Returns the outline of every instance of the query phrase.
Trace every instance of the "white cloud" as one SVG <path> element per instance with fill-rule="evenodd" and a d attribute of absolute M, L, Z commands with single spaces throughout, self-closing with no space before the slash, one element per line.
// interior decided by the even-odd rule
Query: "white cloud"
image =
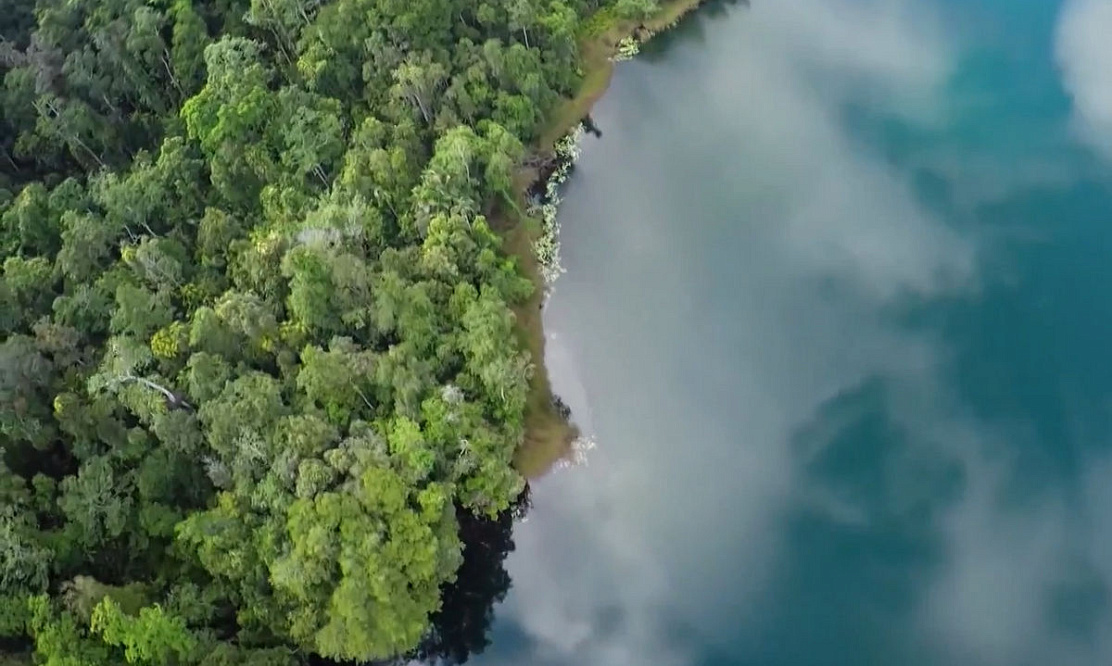
<path fill-rule="evenodd" d="M 529 663 L 686 666 L 698 658 L 680 634 L 689 626 L 702 644 L 733 641 L 744 618 L 761 616 L 760 599 L 781 554 L 779 521 L 802 490 L 791 436 L 827 399 L 879 373 L 914 377 L 938 363 L 933 345 L 882 323 L 881 310 L 906 293 L 934 296 L 975 284 L 974 248 L 916 203 L 912 191 L 882 158 L 856 144 L 842 126 L 842 105 L 862 93 L 912 122 L 937 121 L 939 85 L 948 73 L 949 55 L 930 18 L 903 1 L 780 0 L 738 10 L 728 23 L 707 22 L 708 42 L 670 54 L 666 67 L 706 48 L 688 82 L 687 105 L 665 103 L 648 62 L 625 64 L 614 85 L 622 107 L 604 102 L 595 115 L 604 130 L 603 144 L 590 143 L 564 202 L 565 263 L 568 267 L 550 304 L 549 372 L 576 414 L 585 415 L 599 443 L 588 467 L 561 472 L 537 485 L 534 513 L 516 532 L 517 548 L 508 565 L 515 584 L 503 612 L 533 640 Z M 692 215 L 692 197 L 709 186 L 735 195 L 720 211 L 697 204 L 703 215 Z M 694 168 L 679 174 L 660 154 L 674 154 Z M 816 495 L 809 499 L 837 510 L 837 500 Z M 607 141 L 623 145 L 623 155 L 604 149 Z M 678 114 L 670 132 L 660 126 L 670 114 Z M 705 122 L 723 131 L 706 133 Z"/>
<path fill-rule="evenodd" d="M 1112 663 L 1112 632 L 1108 624 L 1108 596 L 1112 573 L 1112 541 L 1109 537 L 1112 520 L 1112 462 L 1107 453 L 1084 456 L 1084 473 L 1075 488 L 1050 485 L 1017 502 L 1013 459 L 986 455 L 988 436 L 983 426 L 966 432 L 961 460 L 967 485 L 959 502 L 945 512 L 941 524 L 946 548 L 938 576 L 932 582 L 921 608 L 919 628 L 924 645 L 941 656 L 938 662 L 1001 666 L 1083 666 Z M 1084 597 L 1089 607 L 1073 610 L 1082 627 L 1069 629 L 1060 623 L 1069 612 L 1055 608 L 1063 593 Z M 1015 440 L 1002 443 L 1001 451 L 1022 447 Z M 1022 440 L 1015 432 L 1010 437 Z"/>
<path fill-rule="evenodd" d="M 822 277 L 837 276 L 883 300 L 911 291 L 927 295 L 969 285 L 974 265 L 973 247 L 936 220 L 916 200 L 902 174 L 845 132 L 844 103 L 865 97 L 874 110 L 884 102 L 888 111 L 915 123 L 944 116 L 940 89 L 948 76 L 952 59 L 929 14 L 913 11 L 907 2 L 817 2 L 797 0 L 755 4 L 728 57 L 717 58 L 708 77 L 712 87 L 705 92 L 715 99 L 721 127 L 736 128 L 737 149 L 749 155 L 750 165 L 736 175 L 748 201 L 739 198 L 739 205 L 764 199 L 773 206 L 765 217 L 783 236 L 781 242 L 794 254 L 796 265 Z"/>
<path fill-rule="evenodd" d="M 1112 0 L 1069 0 L 1064 6 L 1057 28 L 1055 44 L 1056 58 L 1062 73 L 1063 86 L 1073 99 L 1077 127 L 1084 139 L 1112 158 L 1112 37 Z"/>
<path fill-rule="evenodd" d="M 529 637 L 527 663 L 539 665 L 686 666 L 706 662 L 696 645 L 735 640 L 777 601 L 766 587 L 792 554 L 784 550 L 784 513 L 804 507 L 849 530 L 879 529 L 877 516 L 909 509 L 937 490 L 922 478 L 923 467 L 953 464 L 961 481 L 953 497 L 930 499 L 930 532 L 940 551 L 930 568 L 897 572 L 918 586 L 909 642 L 920 641 L 922 663 L 1024 666 L 1112 663 L 1112 632 L 1097 631 L 1091 642 L 1064 634 L 1048 623 L 1055 592 L 1080 568 L 1112 582 L 1112 458 L 1089 459 L 1079 492 L 1045 487 L 1020 509 L 1007 506 L 1017 462 L 1007 455 L 1029 435 L 976 420 L 963 411 L 938 371 L 949 359 L 943 342 L 893 325 L 885 313 L 909 294 L 922 299 L 973 294 L 979 287 L 980 244 L 955 232 L 917 201 L 903 174 L 845 130 L 844 106 L 851 101 L 937 129 L 948 120 L 943 89 L 956 55 L 924 3 L 899 0 L 771 0 L 704 27 L 709 37 L 698 45 L 678 43 L 665 62 L 623 64 L 612 97 L 597 110 L 605 142 L 589 144 L 565 202 L 565 274 L 551 303 L 549 365 L 557 388 L 599 443 L 588 467 L 560 472 L 538 483 L 532 517 L 516 531 L 517 549 L 508 562 L 515 588 L 499 614 Z M 906 447 L 884 471 L 889 493 L 880 509 L 853 491 L 806 471 L 845 425 L 823 414 L 830 400 L 878 376 L 888 379 L 888 415 L 906 437 Z M 1070 0 L 1057 33 L 1056 55 L 1086 138 L 1112 154 L 1112 0 Z M 1070 182 L 1070 166 L 1034 150 L 1027 161 L 1002 163 L 993 154 L 971 155 L 941 147 L 918 158 L 959 187 L 970 207 L 1028 187 Z M 685 77 L 683 100 L 670 99 L 657 87 L 661 78 Z M 501 658 L 498 643 L 480 664 L 515 666 L 524 660 Z M 792 441 L 802 427 L 819 429 L 809 451 Z M 708 189 L 733 193 L 733 201 L 692 201 Z M 680 173 L 662 155 L 692 166 Z"/>
<path fill-rule="evenodd" d="M 984 459 L 982 434 L 974 434 L 962 465 L 968 484 L 958 505 L 947 510 L 941 528 L 947 545 L 940 577 L 933 583 L 922 610 L 925 634 L 957 663 L 1009 666 L 1044 662 L 1050 643 L 1045 623 L 1051 586 L 1065 559 L 1068 547 L 1064 508 L 1052 500 L 1009 513 L 1003 498 L 1008 469 Z"/>

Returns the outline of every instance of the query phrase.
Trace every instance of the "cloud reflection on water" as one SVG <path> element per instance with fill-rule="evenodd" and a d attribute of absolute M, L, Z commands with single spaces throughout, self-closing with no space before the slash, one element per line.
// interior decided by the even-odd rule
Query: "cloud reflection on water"
<path fill-rule="evenodd" d="M 1112 61 L 1112 0 L 1069 0 L 1064 5 L 1057 29 L 1055 48 L 1058 64 L 1062 71 L 1063 85 L 1072 98 L 1075 107 L 1077 130 L 1099 150 L 1112 158 Z"/>
<path fill-rule="evenodd" d="M 919 199 L 907 174 L 848 132 L 846 105 L 863 104 L 902 123 L 939 131 L 949 122 L 945 86 L 959 55 L 929 3 L 894 0 L 776 0 L 704 25 L 709 38 L 696 49 L 677 43 L 667 58 L 625 65 L 596 115 L 606 138 L 587 145 L 562 210 L 566 273 L 548 308 L 550 374 L 584 427 L 600 442 L 588 466 L 555 474 L 537 484 L 531 518 L 516 531 L 517 550 L 508 563 L 514 584 L 494 648 L 480 663 L 601 666 L 733 664 L 745 654 L 761 664 L 1075 664 L 1111 655 L 1109 642 L 1087 630 L 1073 636 L 1048 618 L 1079 572 L 1112 577 L 1112 538 L 1098 538 L 1094 526 L 1112 527 L 1112 467 L 1093 466 L 1079 492 L 1091 518 L 1077 522 L 1070 498 L 1054 490 L 1011 505 L 1014 429 L 978 421 L 964 407 L 944 371 L 953 353 L 937 333 L 901 325 L 895 316 L 911 303 L 978 298 L 985 279 L 978 267 L 982 246 L 957 232 Z M 1079 613 L 1089 623 L 1109 621 L 1097 593 Z"/>

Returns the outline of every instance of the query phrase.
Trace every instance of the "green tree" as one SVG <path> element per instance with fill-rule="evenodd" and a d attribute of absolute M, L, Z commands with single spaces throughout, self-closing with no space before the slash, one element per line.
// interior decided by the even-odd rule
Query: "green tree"
<path fill-rule="evenodd" d="M 106 597 L 93 611 L 90 624 L 92 630 L 100 635 L 107 644 L 123 647 L 127 662 L 131 664 L 171 665 L 193 662 L 198 642 L 181 619 L 165 613 L 159 605 L 140 608 L 137 618 L 125 613 L 111 597 Z"/>
<path fill-rule="evenodd" d="M 346 426 L 354 416 L 371 417 L 375 407 L 367 395 L 371 393 L 370 380 L 373 376 L 374 354 L 360 348 L 349 338 L 334 338 L 327 352 L 310 344 L 301 353 L 301 368 L 297 375 L 297 387 L 314 406 L 323 410 L 331 422 L 339 426 Z"/>
<path fill-rule="evenodd" d="M 269 86 L 273 73 L 261 58 L 261 46 L 245 38 L 227 36 L 205 48 L 206 84 L 199 93 L 184 104 L 181 112 L 189 136 L 199 142 L 208 159 L 213 184 L 228 202 L 241 207 L 249 207 L 264 183 L 275 171 L 271 150 L 265 141 L 267 131 L 277 114 L 277 101 Z"/>
<path fill-rule="evenodd" d="M 28 598 L 27 602 L 29 610 L 28 632 L 34 640 L 36 661 L 44 666 L 114 666 L 119 663 L 110 649 L 99 640 L 89 636 L 87 631 L 79 624 L 73 614 L 62 609 L 45 594 Z"/>
<path fill-rule="evenodd" d="M 282 117 L 276 125 L 275 131 L 279 136 L 274 139 L 275 144 L 280 146 L 280 161 L 285 168 L 299 178 L 310 174 L 326 188 L 330 183 L 330 177 L 344 151 L 344 129 L 342 123 L 342 106 L 338 100 L 321 97 L 290 85 L 278 92 L 277 103 Z"/>
<path fill-rule="evenodd" d="M 312 499 L 298 499 L 290 509 L 287 526 L 292 552 L 276 561 L 271 570 L 272 582 L 299 602 L 299 610 L 291 626 L 291 634 L 325 657 L 364 660 L 383 658 L 406 651 L 427 629 L 429 615 L 439 606 L 439 586 L 452 579 L 462 557 L 449 492 L 434 483 L 417 493 L 390 469 L 372 468 L 366 470 L 346 492 L 325 492 Z"/>
<path fill-rule="evenodd" d="M 55 212 L 55 207 L 51 205 L 50 194 L 41 183 L 32 183 L 22 190 L 0 218 L 1 241 L 5 254 L 11 255 L 18 251 L 49 257 L 56 253 L 60 242 L 60 213 Z"/>
<path fill-rule="evenodd" d="M 173 21 L 170 52 L 171 68 L 178 87 L 185 96 L 194 95 L 200 88 L 204 79 L 204 50 L 209 41 L 206 27 L 202 18 L 194 8 L 192 0 L 174 0 L 169 9 L 169 13 Z"/>
<path fill-rule="evenodd" d="M 0 511 L 0 587 L 0 595 L 7 599 L 20 599 L 21 595 L 41 593 L 46 590 L 53 553 L 38 537 L 36 527 L 28 510 L 28 500 L 25 496 L 19 502 L 8 496 L 8 501 Z M 6 468 L 3 473 L 10 475 Z"/>
<path fill-rule="evenodd" d="M 126 535 L 129 524 L 134 518 L 134 503 L 131 497 L 130 481 L 116 473 L 110 459 L 102 456 L 94 459 L 82 465 L 77 475 L 63 479 L 58 505 L 67 521 L 67 529 L 80 547 L 88 549 L 98 548 L 107 541 L 118 539 Z"/>
<path fill-rule="evenodd" d="M 0 436 L 14 444 L 29 444 L 39 449 L 47 449 L 55 434 L 49 407 L 53 364 L 38 349 L 33 339 L 27 336 L 13 335 L 0 344 Z"/>
<path fill-rule="evenodd" d="M 298 34 L 306 26 L 311 25 L 312 17 L 321 0 L 251 0 L 245 19 L 250 24 L 266 30 L 271 34 L 286 60 L 291 62 Z"/>
<path fill-rule="evenodd" d="M 393 74 L 396 84 L 393 90 L 395 96 L 411 106 L 420 116 L 424 123 L 430 124 L 435 116 L 440 93 L 446 82 L 448 73 L 445 67 L 426 53 L 419 56 L 412 56 L 399 65 Z"/>
<path fill-rule="evenodd" d="M 656 0 L 616 0 L 615 9 L 618 15 L 624 18 L 637 19 L 645 18 L 658 10 L 658 5 Z"/>

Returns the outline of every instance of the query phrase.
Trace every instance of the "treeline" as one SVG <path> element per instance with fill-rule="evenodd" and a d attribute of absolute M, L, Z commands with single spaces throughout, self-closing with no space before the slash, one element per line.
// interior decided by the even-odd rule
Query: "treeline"
<path fill-rule="evenodd" d="M 496 205 L 511 206 L 513 171 L 549 109 L 577 86 L 577 32 L 600 0 L 0 0 L 0 447 L 0 661 L 54 666 L 300 664 L 311 658 L 368 661 L 410 653 L 441 633 L 430 628 L 465 556 L 459 527 L 505 515 L 525 485 L 510 463 L 520 441 L 532 360 L 518 345 L 512 309 L 534 288 L 503 251 L 486 218 Z M 648 12 L 649 3 L 622 0 L 622 12 Z"/>

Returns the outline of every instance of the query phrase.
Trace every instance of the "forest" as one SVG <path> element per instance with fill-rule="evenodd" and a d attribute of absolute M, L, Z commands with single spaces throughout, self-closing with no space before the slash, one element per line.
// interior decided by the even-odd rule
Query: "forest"
<path fill-rule="evenodd" d="M 583 0 L 0 0 L 0 663 L 57 666 L 295 664 L 380 661 L 412 656 L 460 661 L 482 646 L 491 603 L 509 586 L 502 567 L 513 513 L 525 505 L 525 481 L 514 468 L 533 363 L 517 336 L 512 310 L 537 288 L 504 249 L 491 221 L 517 209 L 514 176 L 553 108 L 577 89 L 581 26 L 603 3 Z M 632 18 L 653 10 L 650 0 L 620 0 L 606 8 Z"/>

